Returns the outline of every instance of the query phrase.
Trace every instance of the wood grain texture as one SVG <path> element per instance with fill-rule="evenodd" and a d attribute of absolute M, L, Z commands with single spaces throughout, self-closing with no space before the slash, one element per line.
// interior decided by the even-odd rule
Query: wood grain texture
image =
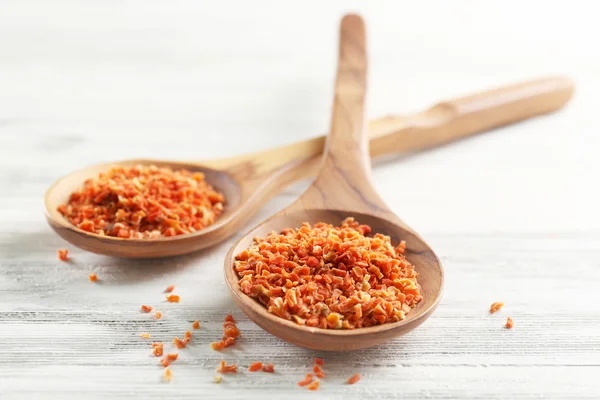
<path fill-rule="evenodd" d="M 449 399 L 597 398 L 600 391 L 600 298 L 597 289 L 600 273 L 600 192 L 594 184 L 600 172 L 597 108 L 600 62 L 592 40 L 600 35 L 595 12 L 575 11 L 572 1 L 499 3 L 465 1 L 370 4 L 349 1 L 308 3 L 292 10 L 287 2 L 234 2 L 205 6 L 196 1 L 163 2 L 133 1 L 121 7 L 112 2 L 2 1 L 0 8 L 0 52 L 0 399 L 141 399 L 182 398 L 304 399 L 308 393 L 294 384 L 308 372 L 314 355 L 325 356 L 328 377 L 311 399 Z M 289 345 L 262 331 L 238 312 L 226 289 L 222 274 L 223 255 L 242 232 L 295 200 L 308 186 L 303 181 L 278 194 L 229 240 L 212 249 L 186 256 L 160 260 L 123 260 L 91 254 L 69 246 L 50 230 L 41 213 L 43 192 L 60 176 L 89 164 L 139 158 L 206 160 L 287 145 L 327 130 L 334 70 L 335 26 L 343 10 L 350 7 L 365 14 L 370 27 L 372 65 L 368 114 L 374 116 L 419 111 L 440 100 L 558 72 L 573 77 L 579 88 L 571 104 L 562 112 L 415 156 L 395 157 L 394 163 L 380 162 L 373 172 L 374 183 L 383 200 L 425 237 L 440 256 L 446 271 L 445 294 L 435 314 L 417 330 L 386 345 L 347 354 L 318 353 Z M 185 349 L 173 367 L 174 381 L 167 385 L 160 382 L 161 369 L 138 332 L 145 330 L 163 340 L 182 334 L 196 318 L 203 323 L 195 344 Z M 273 361 L 280 372 L 275 375 L 241 373 L 217 386 L 211 382 L 222 355 L 229 362 Z M 227 312 L 234 312 L 243 335 L 237 348 L 221 355 L 211 351 L 207 343 L 222 336 L 221 321 Z M 142 303 L 158 306 L 165 316 L 158 324 L 137 311 Z M 181 304 L 163 304 L 163 289 L 173 283 L 182 297 Z M 73 260 L 69 265 L 56 260 L 56 248 L 69 247 Z M 507 303 L 502 312 L 491 317 L 487 309 L 494 300 Z M 311 29 L 301 29 L 283 15 L 311 20 Z M 357 371 L 364 377 L 351 388 L 342 382 Z M 508 314 L 516 321 L 511 332 L 502 327 Z M 93 270 L 101 283 L 93 286 L 86 278 Z M 406 196 L 400 186 L 418 187 Z M 164 138 L 185 144 L 171 147 Z M 578 18 L 565 18 L 567 9 Z"/>

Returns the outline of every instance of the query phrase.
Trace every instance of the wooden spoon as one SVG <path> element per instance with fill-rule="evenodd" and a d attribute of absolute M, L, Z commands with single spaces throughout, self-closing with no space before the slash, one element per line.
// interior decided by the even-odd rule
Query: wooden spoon
<path fill-rule="evenodd" d="M 376 345 L 408 332 L 418 326 L 434 311 L 441 297 L 443 278 L 443 271 L 439 259 L 421 237 L 388 209 L 374 189 L 370 181 L 371 173 L 368 151 L 367 136 L 363 127 L 364 99 L 366 88 L 367 63 L 364 22 L 358 15 L 346 15 L 341 22 L 339 56 L 332 121 L 320 171 L 313 183 L 292 205 L 276 214 L 254 229 L 233 245 L 226 257 L 224 265 L 226 280 L 235 300 L 245 314 L 258 325 L 267 331 L 289 342 L 312 349 L 338 351 L 359 349 Z M 418 271 L 423 300 L 407 314 L 407 319 L 398 322 L 351 330 L 324 329 L 300 325 L 269 313 L 264 306 L 242 292 L 239 285 L 239 278 L 233 266 L 236 254 L 251 245 L 254 237 L 263 237 L 270 232 L 299 227 L 304 222 L 315 223 L 323 221 L 338 226 L 346 217 L 353 217 L 362 224 L 370 225 L 374 233 L 380 233 L 390 236 L 395 246 L 403 239 L 407 244 L 405 255 Z M 411 188 L 406 188 L 406 195 L 410 196 Z"/>
<path fill-rule="evenodd" d="M 200 162 L 184 162 L 157 160 L 128 160 L 96 165 L 74 172 L 55 182 L 47 191 L 45 197 L 45 212 L 48 223 L 61 237 L 77 247 L 100 254 L 131 258 L 148 258 L 180 255 L 209 247 L 226 239 L 235 233 L 271 198 L 293 182 L 314 175 L 318 169 L 320 156 L 324 147 L 325 137 L 318 137 L 301 142 L 256 153 L 219 160 Z M 211 226 L 192 234 L 156 239 L 125 239 L 96 235 L 82 230 L 69 223 L 57 210 L 58 206 L 67 202 L 70 194 L 81 187 L 86 179 L 92 178 L 116 165 L 131 165 L 152 164 L 205 172 L 208 181 L 225 194 L 226 200 L 224 214 Z M 404 117 L 388 117 L 377 120 L 369 124 L 371 156 L 375 157 L 393 153 L 418 151 L 438 146 L 494 128 L 558 110 L 568 102 L 573 92 L 573 85 L 568 79 L 559 77 L 543 79 L 502 88 L 471 96 L 443 102 L 421 113 Z"/>

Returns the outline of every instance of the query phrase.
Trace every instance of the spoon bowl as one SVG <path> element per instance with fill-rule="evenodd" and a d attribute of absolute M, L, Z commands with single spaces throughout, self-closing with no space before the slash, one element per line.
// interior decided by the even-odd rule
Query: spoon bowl
<path fill-rule="evenodd" d="M 155 160 L 127 160 L 116 163 L 95 165 L 72 173 L 54 183 L 47 191 L 44 202 L 46 219 L 54 231 L 65 240 L 85 250 L 106 255 L 128 258 L 148 258 L 173 256 L 201 249 L 224 240 L 229 235 L 225 229 L 227 223 L 236 213 L 242 202 L 242 185 L 237 178 L 226 170 L 219 170 L 197 164 L 170 162 Z M 207 181 L 225 196 L 226 200 L 222 213 L 217 222 L 200 231 L 184 235 L 151 239 L 127 239 L 110 236 L 103 236 L 82 230 L 69 222 L 57 209 L 59 205 L 68 203 L 70 194 L 80 188 L 87 179 L 96 178 L 99 173 L 107 171 L 116 165 L 123 166 L 134 166 L 139 164 L 146 165 L 152 164 L 161 167 L 168 167 L 174 169 L 186 169 L 193 172 L 204 172 Z"/>
<path fill-rule="evenodd" d="M 406 333 L 423 323 L 435 310 L 442 296 L 443 281 L 444 273 L 438 258 L 425 242 L 411 230 L 406 228 L 401 224 L 373 215 L 342 210 L 307 209 L 296 211 L 289 211 L 275 215 L 249 232 L 231 248 L 225 259 L 225 273 L 226 281 L 236 303 L 249 318 L 264 330 L 293 344 L 310 349 L 326 351 L 340 351 L 355 350 L 374 346 Z M 281 318 L 268 312 L 264 305 L 248 296 L 241 291 L 237 274 L 233 266 L 236 255 L 251 245 L 254 237 L 263 237 L 272 232 L 279 232 L 290 227 L 298 227 L 304 222 L 314 223 L 323 222 L 338 226 L 350 215 L 362 224 L 369 225 L 374 232 L 390 236 L 392 243 L 396 244 L 403 240 L 408 244 L 404 254 L 419 275 L 418 280 L 423 298 L 406 316 L 404 320 L 398 322 L 351 330 L 322 329 L 299 324 Z"/>

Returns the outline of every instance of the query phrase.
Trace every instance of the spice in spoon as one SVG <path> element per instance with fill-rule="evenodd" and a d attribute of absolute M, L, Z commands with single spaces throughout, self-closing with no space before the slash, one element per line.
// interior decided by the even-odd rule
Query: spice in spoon
<path fill-rule="evenodd" d="M 379 234 L 367 238 L 372 229 L 366 225 L 361 225 L 352 218 L 346 218 L 339 227 L 320 222 L 312 226 L 306 222 L 298 229 L 286 229 L 280 234 L 272 233 L 263 238 L 255 238 L 252 245 L 238 254 L 234 263 L 234 267 L 240 279 L 240 288 L 247 295 L 256 299 L 265 306 L 270 313 L 299 324 L 326 329 L 351 329 L 384 324 L 403 320 L 407 314 L 422 298 L 415 268 L 403 255 L 406 245 L 404 241 L 394 248 L 389 237 Z"/>
<path fill-rule="evenodd" d="M 59 205 L 58 210 L 68 221 L 82 230 L 104 236 L 111 236 L 120 238 L 147 239 L 180 235 L 195 232 L 213 224 L 222 213 L 225 200 L 223 195 L 206 182 L 204 174 L 183 169 L 176 170 L 154 166 L 137 165 L 131 167 L 117 166 L 93 179 L 88 179 L 81 188 L 71 194 L 67 204 Z"/>

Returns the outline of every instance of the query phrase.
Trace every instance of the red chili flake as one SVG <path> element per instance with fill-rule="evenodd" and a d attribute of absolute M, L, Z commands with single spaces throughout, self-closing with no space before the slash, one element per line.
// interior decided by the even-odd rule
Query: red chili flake
<path fill-rule="evenodd" d="M 231 314 L 228 314 L 225 318 L 224 322 L 231 322 L 235 324 L 236 322 L 234 318 Z"/>
<path fill-rule="evenodd" d="M 318 390 L 319 386 L 319 382 L 318 380 L 313 382 L 307 386 L 308 390 L 314 391 Z"/>
<path fill-rule="evenodd" d="M 163 346 L 165 345 L 161 342 L 153 342 L 152 345 L 153 348 L 161 346 Z"/>
<path fill-rule="evenodd" d="M 65 262 L 69 260 L 68 254 L 68 250 L 66 249 L 60 249 L 57 251 L 58 259 Z"/>
<path fill-rule="evenodd" d="M 166 293 L 170 293 L 174 291 L 173 290 L 175 289 L 175 286 L 173 285 L 169 285 L 165 290 Z"/>
<path fill-rule="evenodd" d="M 313 371 L 317 377 L 321 379 L 325 377 L 324 373 L 318 364 L 315 364 L 313 368 Z"/>
<path fill-rule="evenodd" d="M 154 346 L 153 344 L 153 352 L 152 352 L 154 356 L 159 357 L 163 356 L 163 354 L 164 348 L 162 343 L 158 344 L 160 345 Z"/>
<path fill-rule="evenodd" d="M 154 315 L 154 318 L 157 320 L 161 319 L 162 315 L 163 314 L 159 311 L 156 311 Z"/>
<path fill-rule="evenodd" d="M 189 338 L 191 340 L 192 335 L 191 331 L 188 330 L 188 332 L 187 330 L 184 336 L 184 339 Z"/>
<path fill-rule="evenodd" d="M 170 363 L 166 358 L 164 358 L 160 360 L 161 365 L 166 368 L 167 367 L 171 364 Z"/>
<path fill-rule="evenodd" d="M 324 366 L 325 363 L 323 359 L 319 358 L 315 358 L 314 360 L 315 364 L 319 365 L 320 366 Z"/>
<path fill-rule="evenodd" d="M 237 373 L 237 366 L 236 364 L 226 365 L 225 361 L 223 360 L 222 359 L 220 366 L 217 370 L 217 372 L 222 373 Z"/>
<path fill-rule="evenodd" d="M 178 295 L 167 295 L 166 298 L 168 302 L 175 303 L 179 303 L 180 301 L 180 296 Z"/>
<path fill-rule="evenodd" d="M 173 342 L 179 350 L 180 349 L 185 348 L 187 344 L 187 343 L 183 341 L 177 337 L 176 336 L 173 340 Z"/>
<path fill-rule="evenodd" d="M 117 166 L 93 179 L 85 181 L 83 187 L 72 193 L 67 203 L 60 205 L 57 209 L 69 222 L 83 230 L 103 236 L 110 236 L 123 238 L 146 239 L 173 236 L 195 232 L 213 224 L 222 213 L 225 200 L 223 195 L 206 182 L 204 174 L 181 169 L 159 168 L 153 165 L 146 166 L 138 165 L 133 167 Z"/>
<path fill-rule="evenodd" d="M 152 311 L 153 309 L 153 307 L 145 305 L 142 305 L 141 308 L 142 311 L 148 313 Z"/>
<path fill-rule="evenodd" d="M 354 384 L 360 380 L 360 375 L 357 373 L 355 374 L 347 380 L 347 384 Z"/>
<path fill-rule="evenodd" d="M 274 367 L 275 366 L 271 363 L 266 365 L 262 367 L 263 372 L 269 373 L 273 373 L 275 372 Z"/>
<path fill-rule="evenodd" d="M 255 362 L 250 365 L 248 369 L 249 372 L 255 372 L 261 370 L 263 366 L 262 363 L 263 362 Z"/>
<path fill-rule="evenodd" d="M 200 324 L 198 320 L 196 320 L 192 325 L 192 329 L 196 330 L 199 329 L 200 329 Z"/>
<path fill-rule="evenodd" d="M 507 329 L 512 329 L 514 325 L 514 323 L 512 319 L 513 318 L 508 317 L 506 323 L 506 325 L 505 325 Z"/>
<path fill-rule="evenodd" d="M 309 374 L 306 375 L 304 379 L 298 382 L 298 386 L 303 387 L 310 384 L 312 381 L 313 383 L 313 375 L 309 373 Z"/>
<path fill-rule="evenodd" d="M 167 353 L 166 359 L 171 362 L 177 360 L 178 358 L 178 354 L 176 353 L 169 353 L 168 355 Z"/>
<path fill-rule="evenodd" d="M 492 304 L 490 308 L 490 313 L 492 313 L 492 314 L 500 310 L 504 305 L 504 303 L 502 302 L 496 302 Z"/>
<path fill-rule="evenodd" d="M 235 324 L 235 321 L 230 314 L 226 316 L 225 321 L 223 325 L 224 334 L 222 340 L 219 342 L 213 342 L 210 344 L 212 349 L 218 351 L 230 346 L 234 345 L 236 338 L 240 336 L 241 333 Z"/>
<path fill-rule="evenodd" d="M 169 382 L 171 381 L 173 376 L 171 371 L 168 367 L 164 369 L 164 374 L 163 376 L 165 381 Z"/>
<path fill-rule="evenodd" d="M 255 238 L 251 247 L 237 254 L 234 267 L 240 279 L 239 284 L 243 292 L 263 304 L 270 313 L 298 324 L 325 329 L 351 329 L 391 323 L 405 319 L 406 315 L 422 298 L 414 266 L 404 257 L 405 243 L 401 242 L 396 248 L 392 246 L 390 237 L 379 234 L 369 237 L 365 236 L 372 229 L 349 218 L 338 227 L 321 222 L 312 226 L 306 222 L 298 229 L 286 229 L 280 234 L 272 233 L 263 238 Z"/>
<path fill-rule="evenodd" d="M 98 279 L 95 273 L 90 273 L 88 277 L 90 282 L 96 282 Z"/>

